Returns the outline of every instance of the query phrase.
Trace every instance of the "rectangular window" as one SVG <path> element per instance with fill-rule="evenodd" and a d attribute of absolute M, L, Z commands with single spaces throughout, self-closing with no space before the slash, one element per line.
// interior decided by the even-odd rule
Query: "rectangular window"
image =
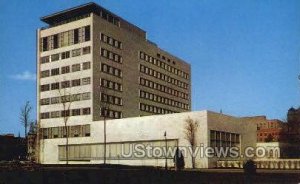
<path fill-rule="evenodd" d="M 80 48 L 78 49 L 72 50 L 72 57 L 80 56 L 81 54 L 81 49 Z"/>
<path fill-rule="evenodd" d="M 52 97 L 51 100 L 51 104 L 55 104 L 60 103 L 60 98 L 58 97 Z"/>
<path fill-rule="evenodd" d="M 90 39 L 90 26 L 87 26 L 83 29 L 85 29 L 85 41 L 89 41 Z"/>
<path fill-rule="evenodd" d="M 50 75 L 50 71 L 48 70 L 44 71 L 41 71 L 41 78 L 49 77 Z"/>
<path fill-rule="evenodd" d="M 41 119 L 49 119 L 50 117 L 50 116 L 49 112 L 47 112 L 39 114 L 41 115 Z"/>
<path fill-rule="evenodd" d="M 79 29 L 75 29 L 74 32 L 74 44 L 80 43 L 79 42 Z"/>
<path fill-rule="evenodd" d="M 42 57 L 41 60 L 41 64 L 48 63 L 50 62 L 50 57 L 48 56 L 44 56 L 46 57 Z"/>
<path fill-rule="evenodd" d="M 82 110 L 82 114 L 85 115 L 89 115 L 90 113 L 90 108 L 83 108 Z"/>
<path fill-rule="evenodd" d="M 81 69 L 80 64 L 75 64 L 73 65 L 72 66 L 72 72 L 80 71 L 80 67 Z"/>
<path fill-rule="evenodd" d="M 90 69 L 91 65 L 90 67 L 90 62 L 84 62 L 82 65 L 83 70 L 85 70 Z"/>
<path fill-rule="evenodd" d="M 41 99 L 40 102 L 41 105 L 49 105 L 50 103 L 50 99 L 48 98 L 44 98 L 46 99 Z"/>
<path fill-rule="evenodd" d="M 57 83 L 52 83 L 51 86 L 51 90 L 54 90 L 59 89 L 59 82 L 55 82 Z"/>
<path fill-rule="evenodd" d="M 90 84 L 91 80 L 90 82 L 90 77 L 86 77 L 88 78 L 82 78 L 82 85 L 85 85 Z"/>
<path fill-rule="evenodd" d="M 70 71 L 70 66 L 65 66 L 61 68 L 61 73 L 63 74 L 71 72 Z"/>
<path fill-rule="evenodd" d="M 61 82 L 61 88 L 66 88 L 70 87 L 70 81 L 65 81 Z"/>
<path fill-rule="evenodd" d="M 42 51 L 48 51 L 49 47 L 48 49 L 48 37 L 43 37 L 42 40 Z"/>
<path fill-rule="evenodd" d="M 82 100 L 89 100 L 90 98 L 90 92 L 86 92 L 88 93 L 82 93 Z"/>
<path fill-rule="evenodd" d="M 82 135 L 85 136 L 90 136 L 90 125 L 83 125 L 82 128 Z"/>
<path fill-rule="evenodd" d="M 55 111 L 51 112 L 51 118 L 56 118 L 60 117 L 60 111 Z"/>
<path fill-rule="evenodd" d="M 66 96 L 61 96 L 61 103 L 71 102 L 69 101 L 71 100 L 70 97 L 71 99 L 70 95 L 64 95 Z"/>
<path fill-rule="evenodd" d="M 61 117 L 66 117 L 70 116 L 70 110 L 65 110 L 61 111 Z"/>
<path fill-rule="evenodd" d="M 66 51 L 68 52 L 62 52 L 61 55 L 61 59 L 65 59 L 70 58 L 70 51 Z"/>
<path fill-rule="evenodd" d="M 52 55 L 51 56 L 51 62 L 58 61 L 60 57 L 59 58 L 59 54 L 54 54 Z"/>
<path fill-rule="evenodd" d="M 91 53 L 90 52 L 90 46 L 86 47 L 84 47 L 82 53 L 83 55 Z"/>
<path fill-rule="evenodd" d="M 81 99 L 81 94 L 73 94 L 72 97 L 71 101 L 80 101 Z"/>
<path fill-rule="evenodd" d="M 54 34 L 56 35 L 53 35 L 53 48 L 55 49 L 59 47 L 58 34 Z"/>
<path fill-rule="evenodd" d="M 76 80 L 72 80 L 72 87 L 76 86 L 80 86 L 81 80 L 79 79 L 74 79 Z"/>
<path fill-rule="evenodd" d="M 48 84 L 44 85 L 40 85 L 42 86 L 40 87 L 42 92 L 45 91 L 49 91 L 50 89 L 50 85 Z"/>
<path fill-rule="evenodd" d="M 52 69 L 51 72 L 51 76 L 59 75 L 59 68 L 54 68 L 56 69 Z"/>
<path fill-rule="evenodd" d="M 80 109 L 73 109 L 72 112 L 72 116 L 76 116 L 80 115 Z"/>

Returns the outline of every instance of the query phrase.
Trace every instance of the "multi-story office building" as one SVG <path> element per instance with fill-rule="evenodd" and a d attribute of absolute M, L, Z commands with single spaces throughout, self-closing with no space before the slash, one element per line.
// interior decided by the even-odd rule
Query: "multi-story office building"
<path fill-rule="evenodd" d="M 39 29 L 37 35 L 38 39 L 37 62 L 38 83 L 37 87 L 39 129 L 38 138 L 38 162 L 45 164 L 65 164 L 67 159 L 71 163 L 86 163 L 97 164 L 106 162 L 114 164 L 145 165 L 163 166 L 166 161 L 170 167 L 173 162 L 173 155 L 147 158 L 133 158 L 129 160 L 121 156 L 123 148 L 137 143 L 149 145 L 175 148 L 179 146 L 187 147 L 191 144 L 186 140 L 186 123 L 190 121 L 197 123 L 199 127 L 195 131 L 197 146 L 236 146 L 242 148 L 255 145 L 256 139 L 256 125 L 246 119 L 234 117 L 207 111 L 170 114 L 178 112 L 190 111 L 191 105 L 191 86 L 190 65 L 162 50 L 153 43 L 147 40 L 146 32 L 101 7 L 93 3 L 87 4 L 42 17 L 42 21 L 49 25 L 45 28 Z M 214 167 L 218 158 L 196 158 L 196 167 L 201 168 Z M 187 156 L 186 166 L 191 167 L 191 157 Z M 158 116 L 148 116 L 146 115 L 167 114 Z M 102 121 L 107 116 L 110 120 Z"/>
<path fill-rule="evenodd" d="M 38 87 L 37 91 L 38 105 L 38 117 L 42 126 L 67 116 L 70 123 L 101 120 L 104 115 L 110 118 L 120 118 L 141 116 L 157 114 L 165 114 L 190 111 L 191 107 L 191 94 L 190 65 L 178 58 L 161 49 L 155 44 L 146 39 L 146 32 L 107 10 L 94 3 L 90 3 L 58 12 L 41 18 L 41 20 L 49 25 L 38 30 L 37 35 L 38 45 L 37 58 Z"/>

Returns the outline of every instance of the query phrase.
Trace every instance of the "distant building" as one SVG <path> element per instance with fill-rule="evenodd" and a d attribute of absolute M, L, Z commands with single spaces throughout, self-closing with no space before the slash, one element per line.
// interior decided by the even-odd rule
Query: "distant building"
<path fill-rule="evenodd" d="M 283 136 L 282 137 L 282 141 L 289 144 L 287 145 L 289 145 L 285 151 L 289 158 L 300 158 L 300 106 L 298 109 L 292 108 L 289 109 L 287 115 L 287 122 L 282 132 Z"/>
<path fill-rule="evenodd" d="M 265 120 L 259 123 L 257 127 L 257 141 L 260 142 L 277 142 L 281 139 L 282 133 L 282 131 L 284 124 L 282 121 L 276 119 L 270 120 L 265 119 Z"/>
<path fill-rule="evenodd" d="M 25 159 L 26 157 L 26 143 L 25 138 L 20 137 L 16 137 L 12 134 L 6 134 L 4 135 L 0 135 L 0 160 L 4 160 L 9 161 L 19 159 Z"/>

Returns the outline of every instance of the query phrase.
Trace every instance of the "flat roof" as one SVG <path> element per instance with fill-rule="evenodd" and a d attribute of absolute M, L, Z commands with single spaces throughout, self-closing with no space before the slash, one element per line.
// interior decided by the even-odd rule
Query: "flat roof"
<path fill-rule="evenodd" d="M 93 2 L 89 2 L 89 3 L 84 4 L 60 11 L 54 13 L 46 16 L 41 17 L 40 20 L 50 25 L 55 25 L 55 24 L 72 18 L 78 16 L 85 15 L 91 13 L 93 13 L 99 16 L 100 16 L 100 12 L 103 11 L 111 15 L 115 18 L 119 19 L 119 20 L 121 23 L 121 27 L 123 27 L 122 24 L 122 22 L 126 24 L 128 24 L 138 30 L 145 33 L 146 31 L 132 24 L 106 9 L 97 4 Z"/>

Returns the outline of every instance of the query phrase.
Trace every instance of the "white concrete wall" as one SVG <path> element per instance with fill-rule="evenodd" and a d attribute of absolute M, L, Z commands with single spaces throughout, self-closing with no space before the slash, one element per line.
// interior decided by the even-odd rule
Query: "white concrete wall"
<path fill-rule="evenodd" d="M 218 121 L 212 117 L 219 114 L 206 111 L 201 111 L 199 112 L 190 112 L 164 115 L 160 115 L 141 117 L 130 118 L 111 120 L 107 120 L 107 142 L 141 141 L 154 140 L 164 140 L 164 132 L 167 131 L 167 139 L 178 139 L 178 146 L 189 146 L 189 144 L 185 137 L 185 131 L 186 119 L 189 118 L 198 122 L 199 126 L 196 133 L 197 145 L 203 144 L 205 146 L 209 146 L 209 129 L 233 132 L 242 134 L 242 145 L 244 140 L 245 144 L 255 145 L 256 137 L 256 125 L 252 126 L 246 122 L 238 121 L 238 118 L 221 115 L 218 117 L 225 117 L 225 121 Z M 41 151 L 41 155 L 42 157 L 41 162 L 45 164 L 51 164 L 66 163 L 63 161 L 58 161 L 58 145 L 65 145 L 65 138 L 58 138 L 56 139 L 50 139 L 42 140 Z M 91 124 L 91 137 L 69 138 L 69 144 L 78 144 L 103 143 L 103 121 L 95 121 L 93 122 L 82 122 L 82 124 Z M 165 160 L 163 159 L 154 159 L 148 160 L 142 159 L 144 160 L 117 160 L 107 161 L 107 163 L 133 165 L 143 165 L 164 166 Z M 196 157 L 196 168 L 202 168 L 213 167 L 212 162 L 210 164 L 208 158 L 204 158 Z M 185 164 L 186 168 L 192 168 L 191 159 L 189 153 L 185 159 Z M 69 162 L 72 163 L 100 163 L 103 161 L 96 160 L 89 162 Z M 169 166 L 173 166 L 173 162 L 171 159 L 167 162 Z M 255 138 L 251 135 L 253 134 Z"/>
<path fill-rule="evenodd" d="M 213 112 L 208 112 L 208 125 L 207 134 L 209 138 L 210 136 L 210 130 L 223 131 L 225 132 L 236 133 L 240 134 L 241 138 L 240 137 L 241 145 L 240 154 L 244 154 L 244 149 L 248 147 L 252 147 L 255 148 L 256 144 L 256 133 L 257 125 L 250 120 L 245 119 L 243 118 L 239 118 L 231 116 Z M 220 159 L 216 158 L 213 158 L 209 159 L 209 167 L 215 167 L 217 163 L 216 161 Z M 221 158 L 222 161 L 223 160 L 232 160 L 232 158 Z M 236 158 L 236 160 L 242 160 L 247 158 Z"/>

